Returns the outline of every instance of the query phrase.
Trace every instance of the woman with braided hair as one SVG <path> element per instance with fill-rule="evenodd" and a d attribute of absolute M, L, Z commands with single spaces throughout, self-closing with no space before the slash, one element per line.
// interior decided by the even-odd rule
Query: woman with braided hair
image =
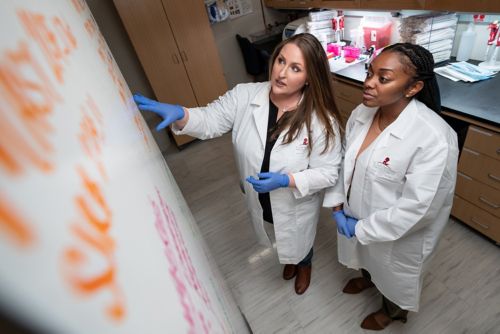
<path fill-rule="evenodd" d="M 351 279 L 344 288 L 343 293 L 354 294 L 375 286 L 383 296 L 382 308 L 366 317 L 361 324 L 362 329 L 381 330 L 395 320 L 406 321 L 408 311 L 418 311 L 423 277 L 425 271 L 450 214 L 456 178 L 458 147 L 456 134 L 439 115 L 440 109 L 440 95 L 433 69 L 434 62 L 431 53 L 420 46 L 400 42 L 387 48 L 370 64 L 364 84 L 363 103 L 352 112 L 346 127 L 346 143 L 343 172 L 344 206 L 334 208 L 333 216 L 338 227 L 338 254 L 340 262 L 350 268 L 361 269 L 362 277 Z M 329 189 L 327 195 L 338 194 L 340 189 Z"/>

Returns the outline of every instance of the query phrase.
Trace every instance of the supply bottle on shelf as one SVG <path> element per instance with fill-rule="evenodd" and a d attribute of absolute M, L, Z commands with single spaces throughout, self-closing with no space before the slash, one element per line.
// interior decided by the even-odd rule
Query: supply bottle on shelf
<path fill-rule="evenodd" d="M 476 38 L 476 33 L 474 29 L 474 23 L 470 22 L 466 31 L 463 32 L 460 41 L 459 47 L 457 53 L 456 60 L 459 61 L 465 61 L 469 60 L 474 44 L 475 36 Z"/>

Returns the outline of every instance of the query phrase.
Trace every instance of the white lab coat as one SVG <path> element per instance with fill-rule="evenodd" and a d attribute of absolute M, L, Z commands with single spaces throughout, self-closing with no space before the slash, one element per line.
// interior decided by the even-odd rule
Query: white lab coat
<path fill-rule="evenodd" d="M 337 182 L 342 157 L 340 136 L 337 123 L 333 123 L 336 134 L 334 143 L 325 154 L 320 154 L 324 148 L 324 132 L 317 118 L 313 116 L 310 138 L 304 125 L 297 138 L 287 145 L 282 144 L 285 131 L 282 132 L 272 150 L 270 157 L 270 172 L 292 173 L 297 188 L 280 188 L 270 192 L 270 196 L 279 262 L 286 264 L 296 264 L 305 257 L 313 245 L 319 213 L 325 188 L 332 186 Z M 232 141 L 237 164 L 240 174 L 240 180 L 251 216 L 254 230 L 259 242 L 267 246 L 271 244 L 263 225 L 263 212 L 258 199 L 258 194 L 244 178 L 259 173 L 264 155 L 268 120 L 270 82 L 258 83 L 240 84 L 215 101 L 205 107 L 189 109 L 189 121 L 181 131 L 173 127 L 175 134 L 186 134 L 202 139 L 214 138 L 232 130 Z M 343 202 L 342 194 L 329 196 L 329 205 L 336 205 Z M 313 148 L 309 157 L 308 155 L 307 140 L 312 142 Z"/>
<path fill-rule="evenodd" d="M 338 233 L 338 256 L 341 263 L 353 269 L 365 268 L 371 275 L 371 279 L 384 296 L 405 310 L 418 311 L 423 275 L 450 214 L 455 186 L 458 155 L 457 135 L 440 116 L 420 102 L 413 99 L 394 122 L 386 128 L 364 153 L 370 155 L 356 161 L 356 155 L 367 133 L 377 109 L 359 105 L 352 113 L 347 123 L 345 157 L 343 171 L 343 192 L 346 198 L 350 186 L 349 200 L 344 202 L 345 214 L 360 219 L 355 228 L 355 237 L 349 239 Z M 339 191 L 338 187 L 327 192 Z"/>

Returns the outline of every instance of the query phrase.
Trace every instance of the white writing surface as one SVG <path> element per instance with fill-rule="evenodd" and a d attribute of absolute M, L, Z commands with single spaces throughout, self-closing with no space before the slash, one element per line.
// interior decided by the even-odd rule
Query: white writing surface
<path fill-rule="evenodd" d="M 5 0 L 0 2 L 0 258 L 0 308 L 11 317 L 36 329 L 69 333 L 247 333 L 244 322 L 204 242 L 182 195 L 133 100 L 126 84 L 85 2 L 80 0 L 27 1 Z"/>

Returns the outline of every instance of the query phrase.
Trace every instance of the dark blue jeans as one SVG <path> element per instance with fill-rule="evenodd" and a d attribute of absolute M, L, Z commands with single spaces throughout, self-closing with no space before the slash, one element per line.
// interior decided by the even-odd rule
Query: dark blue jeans
<path fill-rule="evenodd" d="M 313 248 L 312 246 L 310 251 L 302 261 L 298 263 L 298 266 L 310 266 L 312 263 L 313 252 Z"/>

